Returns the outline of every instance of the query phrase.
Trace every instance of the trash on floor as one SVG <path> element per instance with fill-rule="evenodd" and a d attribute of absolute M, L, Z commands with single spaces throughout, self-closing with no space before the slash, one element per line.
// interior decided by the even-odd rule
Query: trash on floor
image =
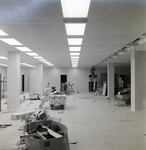
<path fill-rule="evenodd" d="M 11 123 L 3 123 L 5 124 L 0 124 L 0 128 L 5 128 L 12 125 Z"/>

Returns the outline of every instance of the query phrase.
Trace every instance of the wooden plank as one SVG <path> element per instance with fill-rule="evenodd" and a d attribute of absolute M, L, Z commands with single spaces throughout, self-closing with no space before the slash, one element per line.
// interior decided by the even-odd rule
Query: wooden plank
<path fill-rule="evenodd" d="M 46 138 L 38 131 L 36 131 L 37 134 L 41 139 L 46 140 Z"/>
<path fill-rule="evenodd" d="M 36 133 L 28 134 L 26 131 L 23 136 L 20 136 L 20 138 L 31 138 L 35 136 L 39 136 L 41 139 L 45 140 L 47 139 L 43 136 L 49 134 L 46 132 L 42 132 L 36 131 Z"/>
<path fill-rule="evenodd" d="M 12 114 L 11 117 L 12 120 L 21 119 L 23 119 L 21 118 L 28 115 L 32 115 L 35 111 L 36 110 L 31 110 L 33 111 L 28 111 L 17 113 Z"/>
<path fill-rule="evenodd" d="M 63 136 L 57 133 L 50 129 L 45 126 L 42 126 L 42 127 L 47 129 L 50 135 L 51 135 L 56 138 L 58 138 L 63 137 Z"/>

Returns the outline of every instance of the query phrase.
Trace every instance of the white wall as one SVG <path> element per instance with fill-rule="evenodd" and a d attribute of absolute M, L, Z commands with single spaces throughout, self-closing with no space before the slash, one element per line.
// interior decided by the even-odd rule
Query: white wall
<path fill-rule="evenodd" d="M 48 81 L 49 83 L 50 81 L 50 87 L 53 86 L 55 86 L 59 92 L 60 90 L 60 75 L 67 75 L 67 82 L 70 82 L 74 84 L 73 87 L 74 91 L 77 92 L 77 91 L 82 92 L 88 92 L 89 90 L 89 81 L 90 69 L 50 69 L 44 68 L 43 71 L 43 88 L 46 87 Z M 22 78 L 22 74 L 29 74 L 30 76 L 30 93 L 35 93 L 35 89 L 36 71 L 35 69 L 22 69 L 21 67 L 21 76 Z"/>
<path fill-rule="evenodd" d="M 77 92 L 77 91 L 82 92 L 88 92 L 89 90 L 89 79 L 90 69 L 44 69 L 44 71 L 43 76 L 44 74 L 43 81 L 43 86 L 44 88 L 47 84 L 47 82 L 50 82 L 50 86 L 54 86 L 56 87 L 59 92 L 60 90 L 60 75 L 67 75 L 67 82 L 70 82 L 74 84 L 73 87 L 74 91 Z"/>
<path fill-rule="evenodd" d="M 30 91 L 28 92 L 32 93 L 36 93 L 35 92 L 36 87 L 35 89 L 36 77 L 36 69 L 31 68 L 29 69 L 21 68 L 20 73 L 21 77 L 20 78 L 20 92 L 22 89 L 22 75 L 28 74 L 30 76 L 29 80 L 30 79 L 29 87 Z"/>
<path fill-rule="evenodd" d="M 57 90 L 61 91 L 60 90 L 60 75 L 67 75 L 67 82 L 75 83 L 73 87 L 75 92 L 78 91 L 83 92 L 87 92 L 90 90 L 88 89 L 90 70 L 92 68 L 86 69 L 50 69 L 44 68 L 43 71 L 43 89 L 47 84 L 47 82 L 50 82 L 51 85 L 49 86 L 56 86 Z M 21 68 L 21 83 L 19 84 L 22 84 L 22 74 L 29 74 L 30 76 L 30 93 L 34 93 L 36 92 L 35 89 L 36 71 L 36 69 L 30 68 L 31 69 Z M 130 67 L 115 67 L 115 71 L 118 75 L 119 76 L 124 74 L 126 75 L 130 75 Z M 101 77 L 101 73 L 107 73 L 107 68 L 105 67 L 97 67 L 97 68 L 96 72 L 97 76 L 98 87 L 101 87 L 101 81 L 100 83 Z M 7 75 L 7 68 L 5 67 L 0 67 L 0 72 L 2 75 L 6 77 Z M 20 87 L 22 87 L 21 85 Z"/>

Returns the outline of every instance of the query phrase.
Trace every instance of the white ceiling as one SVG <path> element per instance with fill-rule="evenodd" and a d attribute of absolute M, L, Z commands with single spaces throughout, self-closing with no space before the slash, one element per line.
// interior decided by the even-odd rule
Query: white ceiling
<path fill-rule="evenodd" d="M 0 28 L 10 36 L 14 38 L 33 51 L 37 53 L 44 58 L 52 63 L 59 68 L 71 68 L 72 66 L 68 47 L 67 38 L 60 0 L 0 0 Z M 85 34 L 83 37 L 83 41 L 78 67 L 81 68 L 90 68 L 116 52 L 124 47 L 129 43 L 140 37 L 144 33 L 146 32 L 146 0 L 91 0 Z M 0 41 L 0 56 L 7 56 L 7 51 L 18 51 L 15 47 Z M 21 62 L 24 62 L 33 65 L 41 62 L 26 54 L 21 52 Z M 126 63 L 130 61 L 130 58 L 129 54 L 126 54 L 117 59 L 114 59 L 115 63 Z M 44 65 L 45 68 L 50 66 Z M 0 63 L 5 61 L 0 61 Z"/>

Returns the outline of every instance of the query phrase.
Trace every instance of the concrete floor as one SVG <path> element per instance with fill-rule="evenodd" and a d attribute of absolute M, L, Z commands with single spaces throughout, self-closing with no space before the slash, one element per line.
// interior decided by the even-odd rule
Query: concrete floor
<path fill-rule="evenodd" d="M 47 102 L 44 106 L 48 109 L 48 111 L 51 117 L 61 118 L 61 123 L 67 126 L 68 130 L 68 136 L 70 142 L 77 141 L 77 144 L 70 144 L 70 150 L 138 150 L 142 150 L 146 149 L 146 118 L 145 111 L 137 111 L 135 112 L 131 111 L 129 106 L 125 106 L 121 107 L 115 106 L 118 102 L 114 100 L 107 100 L 107 97 L 100 96 L 96 96 L 92 94 L 88 93 L 83 93 L 79 94 L 71 95 L 67 96 L 67 102 L 65 110 L 61 110 L 57 109 L 51 110 Z M 17 130 L 24 122 L 20 120 L 11 120 L 11 112 L 7 112 L 7 106 L 3 104 L 5 100 L 2 100 L 2 113 L 0 113 L 0 123 L 12 123 L 12 125 L 4 129 L 0 128 L 0 150 L 17 150 L 18 148 L 17 144 L 16 144 L 19 140 L 20 135 L 22 135 L 22 131 Z M 20 105 L 20 109 L 16 112 L 21 112 L 37 108 L 41 101 L 32 101 L 26 100 Z"/>

